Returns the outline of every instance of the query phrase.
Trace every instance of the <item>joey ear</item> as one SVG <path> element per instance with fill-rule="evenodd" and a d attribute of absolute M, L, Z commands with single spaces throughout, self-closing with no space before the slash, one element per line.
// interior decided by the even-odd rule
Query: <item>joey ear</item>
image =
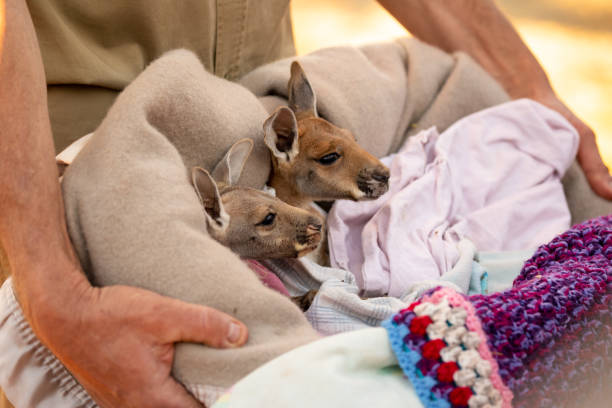
<path fill-rule="evenodd" d="M 314 91 L 301 66 L 296 60 L 291 65 L 291 75 L 288 84 L 288 93 L 289 105 L 298 117 L 305 117 L 312 116 L 317 117 L 316 98 Z"/>
<path fill-rule="evenodd" d="M 264 142 L 274 156 L 281 160 L 289 162 L 293 160 L 299 152 L 298 127 L 296 117 L 292 110 L 287 107 L 280 107 L 264 122 Z"/>
<path fill-rule="evenodd" d="M 229 216 L 225 211 L 222 203 L 220 194 L 217 185 L 211 175 L 205 170 L 199 167 L 192 168 L 192 181 L 196 192 L 204 209 L 208 228 L 220 233 L 225 231 L 229 224 Z"/>
<path fill-rule="evenodd" d="M 250 154 L 253 147 L 253 140 L 245 138 L 234 143 L 221 161 L 217 164 L 212 173 L 213 180 L 228 185 L 233 185 L 237 183 L 243 170 L 245 164 Z"/>

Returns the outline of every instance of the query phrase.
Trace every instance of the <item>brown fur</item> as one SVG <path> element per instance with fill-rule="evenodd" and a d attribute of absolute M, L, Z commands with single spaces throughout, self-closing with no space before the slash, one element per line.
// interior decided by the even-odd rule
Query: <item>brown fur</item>
<path fill-rule="evenodd" d="M 252 146 L 251 139 L 242 139 L 234 145 L 215 169 L 212 176 L 205 170 L 197 167 L 192 170 L 193 183 L 205 210 L 209 232 L 212 237 L 241 256 L 246 258 L 259 259 L 298 257 L 315 250 L 321 239 L 322 219 L 305 210 L 290 205 L 264 192 L 252 188 L 240 187 L 233 185 L 238 179 Z"/>
<path fill-rule="evenodd" d="M 317 115 L 316 96 L 299 62 L 293 62 L 291 66 L 291 74 L 288 84 L 289 107 L 279 107 L 264 123 L 264 141 L 270 150 L 272 162 L 272 171 L 269 183 L 276 191 L 278 198 L 294 206 L 308 210 L 313 214 L 318 214 L 311 204 L 315 201 L 331 201 L 336 199 L 365 200 L 378 198 L 388 190 L 389 169 L 376 158 L 358 145 L 353 135 L 349 130 L 340 128 Z M 319 264 L 329 265 L 329 257 L 325 234 L 323 230 L 323 241 L 314 257 Z"/>
<path fill-rule="evenodd" d="M 308 209 L 313 201 L 328 201 L 338 199 L 365 200 L 378 198 L 388 190 L 389 170 L 381 162 L 358 145 L 350 131 L 339 128 L 316 115 L 316 97 L 299 63 L 294 62 L 291 67 L 291 77 L 289 81 L 289 107 L 280 107 L 264 122 L 265 142 L 272 154 L 273 169 L 269 183 L 276 191 L 279 198 L 292 205 Z"/>

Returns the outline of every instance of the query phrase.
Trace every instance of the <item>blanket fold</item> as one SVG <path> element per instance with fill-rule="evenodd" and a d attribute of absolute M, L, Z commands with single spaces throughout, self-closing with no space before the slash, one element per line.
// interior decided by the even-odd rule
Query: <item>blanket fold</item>
<path fill-rule="evenodd" d="M 366 45 L 359 48 L 349 47 L 326 48 L 298 58 L 316 94 L 318 114 L 338 126 L 349 129 L 362 147 L 378 157 L 397 151 L 407 136 L 435 125 L 442 131 L 459 119 L 484 108 L 507 101 L 508 97 L 502 88 L 468 56 L 462 53 L 450 55 L 412 38 L 403 38 L 392 42 Z M 295 57 L 278 61 L 259 68 L 244 76 L 240 82 L 258 96 L 270 111 L 279 104 L 286 103 L 290 64 Z"/>

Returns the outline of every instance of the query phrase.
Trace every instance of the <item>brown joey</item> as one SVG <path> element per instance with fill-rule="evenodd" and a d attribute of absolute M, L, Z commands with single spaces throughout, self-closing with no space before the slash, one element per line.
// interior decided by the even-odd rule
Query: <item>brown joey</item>
<path fill-rule="evenodd" d="M 251 151 L 253 143 L 251 139 L 242 139 L 233 145 L 211 174 L 202 168 L 196 167 L 192 169 L 192 181 L 205 213 L 208 231 L 212 237 L 242 257 L 256 259 L 298 257 L 316 249 L 321 239 L 322 219 L 308 211 L 292 206 L 265 192 L 256 189 L 236 186 L 245 162 Z"/>
<path fill-rule="evenodd" d="M 358 145 L 350 131 L 338 127 L 317 115 L 315 94 L 299 62 L 293 62 L 291 66 L 291 76 L 288 84 L 289 107 L 279 107 L 264 123 L 264 140 L 271 153 L 273 168 L 269 183 L 276 191 L 278 197 L 289 204 L 303 208 L 309 208 L 312 201 L 329 201 L 337 199 L 365 200 L 378 198 L 388 190 L 389 169 L 376 158 Z"/>

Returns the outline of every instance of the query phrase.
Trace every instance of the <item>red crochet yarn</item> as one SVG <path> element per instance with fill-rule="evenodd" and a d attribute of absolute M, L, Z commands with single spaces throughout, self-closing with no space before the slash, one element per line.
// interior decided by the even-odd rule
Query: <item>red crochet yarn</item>
<path fill-rule="evenodd" d="M 437 373 L 437 377 L 439 381 L 444 382 L 452 382 L 454 373 L 459 369 L 458 365 L 454 362 L 447 362 L 441 364 L 438 369 Z"/>
<path fill-rule="evenodd" d="M 470 398 L 473 394 L 472 390 L 468 387 L 459 387 L 451 391 L 449 395 L 449 399 L 454 406 L 467 406 Z"/>
<path fill-rule="evenodd" d="M 410 324 L 409 328 L 412 333 L 417 334 L 422 336 L 425 335 L 427 327 L 432 323 L 432 319 L 428 316 L 421 316 L 413 318 Z"/>
<path fill-rule="evenodd" d="M 432 360 L 438 360 L 440 356 L 440 351 L 447 345 L 444 341 L 440 339 L 436 339 L 427 342 L 423 345 L 421 350 L 423 357 Z"/>

